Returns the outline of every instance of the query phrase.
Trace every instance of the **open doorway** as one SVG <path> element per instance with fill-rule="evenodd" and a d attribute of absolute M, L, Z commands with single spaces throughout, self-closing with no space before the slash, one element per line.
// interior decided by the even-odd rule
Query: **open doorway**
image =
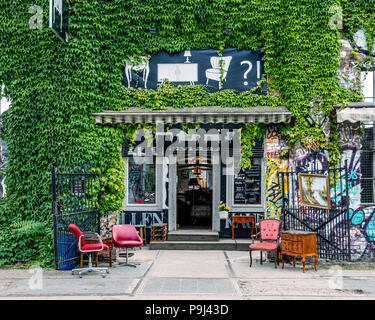
<path fill-rule="evenodd" d="M 212 229 L 212 192 L 213 188 L 212 177 L 212 166 L 209 164 L 200 164 L 199 163 L 192 165 L 179 165 L 177 168 L 178 183 L 177 184 L 177 229 Z"/>

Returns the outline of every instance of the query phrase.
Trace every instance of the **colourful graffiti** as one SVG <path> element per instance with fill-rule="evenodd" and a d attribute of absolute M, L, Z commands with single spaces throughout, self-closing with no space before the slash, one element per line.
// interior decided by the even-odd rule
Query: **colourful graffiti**
<path fill-rule="evenodd" d="M 280 186 L 278 173 L 288 171 L 289 161 L 280 158 L 279 156 L 283 149 L 286 145 L 285 141 L 280 138 L 280 133 L 275 125 L 273 124 L 267 126 L 265 145 L 266 182 L 265 190 L 266 190 L 265 210 L 266 218 L 275 218 L 280 219 L 282 212 L 282 194 Z"/>
<path fill-rule="evenodd" d="M 360 149 L 361 145 L 360 130 L 360 123 L 342 123 L 338 125 L 339 138 L 339 142 L 342 146 L 342 161 L 347 161 L 348 182 L 349 208 L 350 231 L 352 260 L 369 260 L 375 258 L 375 206 L 369 205 L 363 205 L 361 202 L 361 164 Z"/>
<path fill-rule="evenodd" d="M 288 172 L 288 161 L 280 159 L 266 158 L 266 194 L 266 218 L 276 218 L 280 219 L 281 215 L 283 201 L 282 196 L 282 192 L 280 186 L 278 174 L 280 172 Z"/>
<path fill-rule="evenodd" d="M 360 123 L 342 123 L 338 125 L 339 142 L 342 147 L 341 162 L 341 167 L 347 162 L 348 182 L 346 186 L 343 174 L 340 179 L 335 185 L 331 187 L 331 194 L 336 197 L 334 202 L 341 207 L 348 192 L 349 200 L 349 213 L 351 248 L 352 260 L 375 260 L 375 205 L 365 205 L 361 203 L 361 150 Z M 272 125 L 267 127 L 267 133 L 265 143 L 265 153 L 266 175 L 265 191 L 266 195 L 265 206 L 265 213 L 268 218 L 280 218 L 282 206 L 282 195 L 278 172 L 289 171 L 299 172 L 306 171 L 318 171 L 323 172 L 329 169 L 329 156 L 328 151 L 322 150 L 316 150 L 312 151 L 308 150 L 300 144 L 296 145 L 289 154 L 289 161 L 280 159 L 279 155 L 282 148 L 282 141 L 276 126 Z M 294 190 L 288 190 L 294 193 L 295 205 L 299 205 L 298 181 L 294 181 L 290 183 Z M 346 222 L 342 221 L 337 223 L 334 229 L 340 230 Z M 315 219 L 311 214 L 309 218 Z M 332 234 L 332 238 L 338 236 Z M 316 217 L 317 220 L 322 217 Z"/>

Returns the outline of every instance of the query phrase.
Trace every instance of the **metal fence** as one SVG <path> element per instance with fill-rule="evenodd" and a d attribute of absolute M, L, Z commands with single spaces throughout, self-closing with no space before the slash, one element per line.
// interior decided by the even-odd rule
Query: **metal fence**
<path fill-rule="evenodd" d="M 302 171 L 279 172 L 279 182 L 281 186 L 283 203 L 282 209 L 283 215 L 283 230 L 294 230 L 311 231 L 317 233 L 317 247 L 319 257 L 324 259 L 344 261 L 350 261 L 350 235 L 349 212 L 348 181 L 347 165 L 337 168 L 329 169 Z M 329 209 L 305 206 L 301 204 L 299 180 L 298 178 L 300 173 L 311 174 L 322 174 L 328 176 L 329 182 L 329 196 L 331 205 Z"/>
<path fill-rule="evenodd" d="M 51 168 L 52 180 L 52 209 L 54 225 L 54 240 L 55 270 L 72 269 L 78 260 L 77 242 L 73 235 L 68 228 L 68 225 L 72 223 L 78 226 L 84 232 L 91 231 L 100 233 L 100 218 L 98 209 L 99 179 L 98 175 L 93 172 L 92 168 L 88 165 L 80 163 L 73 164 L 61 162 Z"/>

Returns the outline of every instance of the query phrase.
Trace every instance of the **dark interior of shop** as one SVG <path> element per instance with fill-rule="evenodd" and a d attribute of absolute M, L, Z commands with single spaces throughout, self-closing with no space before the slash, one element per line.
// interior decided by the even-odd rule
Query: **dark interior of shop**
<path fill-rule="evenodd" d="M 178 171 L 177 204 L 177 221 L 178 229 L 211 229 L 212 213 L 212 170 L 207 166 L 199 166 L 192 168 L 182 166 Z"/>

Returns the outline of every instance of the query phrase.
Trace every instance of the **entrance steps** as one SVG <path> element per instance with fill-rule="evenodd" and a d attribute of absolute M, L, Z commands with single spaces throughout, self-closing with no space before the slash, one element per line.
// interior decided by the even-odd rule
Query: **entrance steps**
<path fill-rule="evenodd" d="M 151 241 L 149 244 L 149 250 L 230 250 L 236 250 L 247 251 L 251 242 L 251 239 L 219 239 L 219 233 L 207 230 L 180 230 L 176 231 L 168 232 L 167 241 Z"/>
<path fill-rule="evenodd" d="M 168 232 L 168 241 L 219 241 L 219 234 L 220 233 L 207 230 L 177 230 L 179 231 L 174 231 Z"/>

